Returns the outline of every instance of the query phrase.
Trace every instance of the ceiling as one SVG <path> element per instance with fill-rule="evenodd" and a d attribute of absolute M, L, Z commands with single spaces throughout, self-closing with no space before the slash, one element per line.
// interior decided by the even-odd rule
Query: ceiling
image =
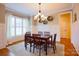
<path fill-rule="evenodd" d="M 24 14 L 31 16 L 36 15 L 38 12 L 39 9 L 38 6 L 39 8 L 38 3 L 4 3 L 6 7 L 6 9 L 13 10 L 21 13 Z M 41 6 L 42 13 L 45 15 L 50 15 L 54 13 L 59 12 L 65 10 L 71 9 L 72 8 L 72 4 L 70 3 L 42 3 Z"/>

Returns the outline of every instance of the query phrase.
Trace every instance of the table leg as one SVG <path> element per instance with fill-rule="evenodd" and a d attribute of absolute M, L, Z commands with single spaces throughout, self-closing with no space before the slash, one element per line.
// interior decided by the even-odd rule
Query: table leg
<path fill-rule="evenodd" d="M 47 54 L 47 38 L 46 41 L 46 50 L 45 48 L 46 52 L 46 56 Z"/>
<path fill-rule="evenodd" d="M 51 48 L 52 46 L 52 35 L 51 37 Z"/>

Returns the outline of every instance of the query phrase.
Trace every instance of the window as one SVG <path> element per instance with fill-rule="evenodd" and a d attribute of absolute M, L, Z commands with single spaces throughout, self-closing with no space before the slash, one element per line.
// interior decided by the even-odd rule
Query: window
<path fill-rule="evenodd" d="M 24 33 L 30 30 L 27 28 L 31 27 L 29 25 L 29 20 L 25 19 L 23 19 L 23 34 L 26 34 Z"/>
<path fill-rule="evenodd" d="M 20 36 L 25 34 L 26 32 L 30 30 L 29 26 L 30 27 L 29 23 L 30 25 L 30 20 L 29 22 L 28 18 L 22 18 L 11 15 L 10 15 L 6 18 L 8 19 L 7 22 L 7 37 L 10 38 L 17 36 Z"/>
<path fill-rule="evenodd" d="M 10 37 L 8 38 L 13 37 L 15 36 L 15 17 L 11 15 L 8 16 L 7 25 L 7 37 Z"/>
<path fill-rule="evenodd" d="M 16 25 L 16 33 L 17 37 L 18 35 L 22 35 L 22 25 L 23 27 L 22 22 L 22 18 L 16 17 L 16 23 L 15 21 Z"/>

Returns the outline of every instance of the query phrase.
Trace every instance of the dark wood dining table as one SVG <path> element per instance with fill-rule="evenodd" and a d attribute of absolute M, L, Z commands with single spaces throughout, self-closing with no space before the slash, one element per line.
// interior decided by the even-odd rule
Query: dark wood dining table
<path fill-rule="evenodd" d="M 51 42 L 52 42 L 52 35 L 47 36 L 41 35 L 42 36 L 37 36 L 33 37 L 32 35 L 30 36 L 29 37 L 33 39 L 35 38 L 40 39 L 45 41 L 45 50 L 47 56 L 47 42 L 51 37 Z M 52 44 L 52 43 L 51 43 L 51 44 Z"/>

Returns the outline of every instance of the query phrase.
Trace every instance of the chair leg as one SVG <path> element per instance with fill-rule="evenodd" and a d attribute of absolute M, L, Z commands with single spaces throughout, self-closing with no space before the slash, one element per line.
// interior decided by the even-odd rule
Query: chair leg
<path fill-rule="evenodd" d="M 41 56 L 41 45 L 39 48 L 39 56 Z"/>
<path fill-rule="evenodd" d="M 32 44 L 30 42 L 30 51 L 31 53 L 31 48 Z"/>
<path fill-rule="evenodd" d="M 35 46 L 35 45 L 33 45 L 33 52 L 34 54 Z"/>
<path fill-rule="evenodd" d="M 54 45 L 53 49 L 54 55 L 55 53 L 56 47 Z"/>
<path fill-rule="evenodd" d="M 27 43 L 25 43 L 25 48 L 27 51 Z"/>
<path fill-rule="evenodd" d="M 55 46 L 55 51 L 56 49 L 56 44 Z"/>
<path fill-rule="evenodd" d="M 46 48 L 44 44 L 44 51 L 46 51 Z"/>

